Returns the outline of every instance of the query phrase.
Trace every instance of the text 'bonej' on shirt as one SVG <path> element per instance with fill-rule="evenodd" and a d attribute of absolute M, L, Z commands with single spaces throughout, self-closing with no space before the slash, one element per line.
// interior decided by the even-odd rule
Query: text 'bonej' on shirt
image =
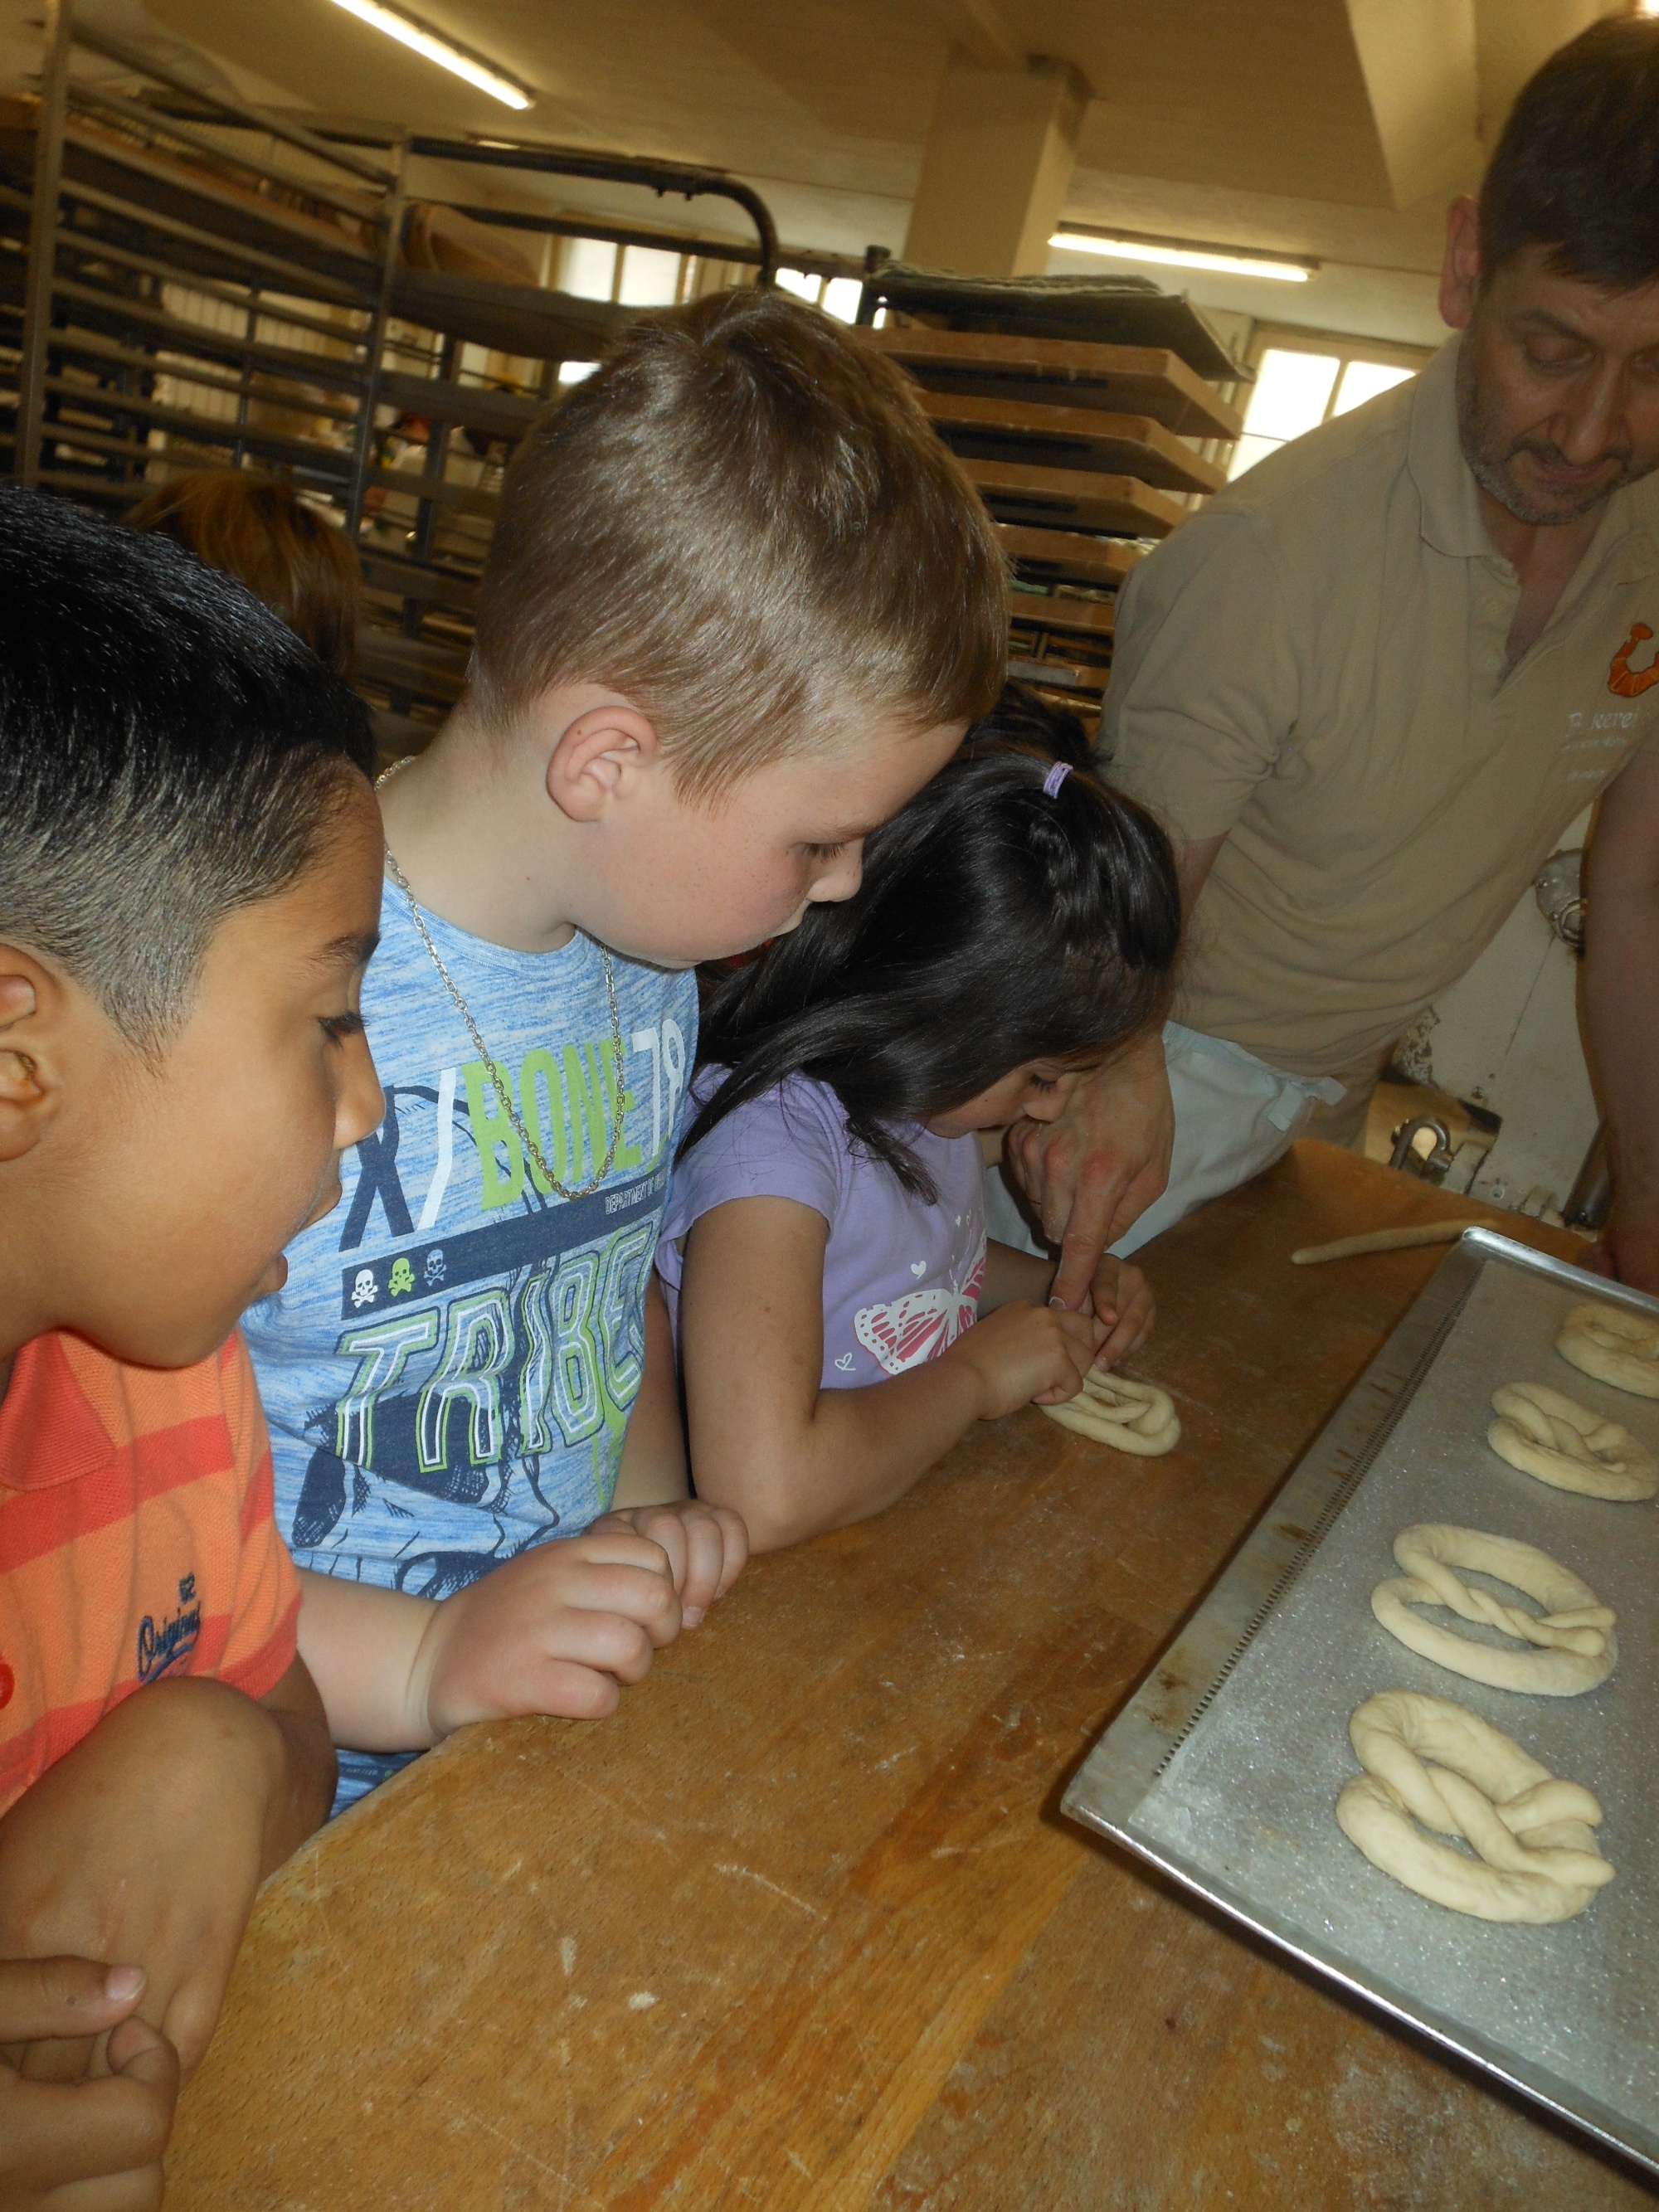
<path fill-rule="evenodd" d="M 611 957 L 622 1048 L 617 1054 L 599 949 L 580 934 L 559 951 L 532 956 L 497 947 L 424 916 L 522 1121 L 557 1181 L 580 1189 L 599 1172 L 619 1105 L 626 1118 L 610 1173 L 593 1194 L 568 1201 L 552 1193 L 525 1146 L 398 892 L 388 885 L 362 1009 L 386 1104 L 382 1126 L 342 1159 L 343 1201 L 289 1246 L 286 1288 L 252 1309 L 245 1323 L 271 1431 L 278 1523 L 301 1565 L 441 1599 L 537 1541 L 578 1533 L 609 1508 L 643 1355 L 643 1310 L 697 1017 L 694 979 Z"/>

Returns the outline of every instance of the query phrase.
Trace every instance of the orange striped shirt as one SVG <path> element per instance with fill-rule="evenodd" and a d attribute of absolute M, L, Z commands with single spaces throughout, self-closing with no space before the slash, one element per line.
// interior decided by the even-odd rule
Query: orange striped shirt
<path fill-rule="evenodd" d="M 270 1449 L 253 1375 L 240 1333 L 209 1360 L 176 1371 L 126 1366 L 73 1334 L 50 1333 L 20 1349 L 0 1411 L 0 1814 L 127 1696 L 158 1678 L 214 1676 L 259 1699 L 276 1685 L 295 1659 L 299 1591 L 295 1572 L 273 1522 Z"/>

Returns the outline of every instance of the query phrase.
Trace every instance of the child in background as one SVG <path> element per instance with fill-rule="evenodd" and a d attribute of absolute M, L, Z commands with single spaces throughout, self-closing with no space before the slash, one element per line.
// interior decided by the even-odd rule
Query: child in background
<path fill-rule="evenodd" d="M 204 563 L 236 577 L 302 638 L 325 665 L 341 676 L 349 676 L 354 657 L 361 594 L 361 570 L 356 552 L 344 532 L 305 503 L 283 479 L 246 470 L 207 470 L 181 474 L 146 495 L 127 519 L 131 528 L 167 536 Z"/>
<path fill-rule="evenodd" d="M 338 1197 L 337 1154 L 374 1127 L 381 1104 L 356 1006 L 378 923 L 381 835 L 364 769 L 373 755 L 362 705 L 242 588 L 160 540 L 109 527 L 41 493 L 0 489 L 0 2203 L 153 2206 L 177 2087 L 207 2045 L 258 1883 L 326 1815 L 335 1771 L 322 1704 L 295 1644 L 300 1587 L 272 1521 L 270 1450 L 237 1316 L 283 1278 L 282 1247 Z"/>
<path fill-rule="evenodd" d="M 701 1497 L 739 1510 L 760 1550 L 874 1515 L 897 1498 L 976 1420 L 1074 1396 L 1091 1363 L 1112 1365 L 1140 1346 L 1152 1322 L 1152 1297 L 1139 1270 L 1106 1255 L 1094 1279 L 1091 1316 L 1046 1306 L 1053 1263 L 985 1240 L 981 1143 L 1022 1115 L 1054 1119 L 1079 1079 L 1162 1018 L 1180 933 L 1179 896 L 1168 842 L 1149 816 L 1071 762 L 1030 746 L 1045 710 L 1014 689 L 959 757 L 868 843 L 862 890 L 848 904 L 810 914 L 796 933 L 714 983 L 704 1008 L 704 1057 L 657 1258 L 677 1324 L 695 1480 Z M 1080 732 L 1060 728 L 1060 744 L 1081 761 Z"/>
<path fill-rule="evenodd" d="M 744 289 L 653 319 L 540 421 L 509 470 L 480 598 L 469 692 L 434 744 L 383 785 L 389 878 L 363 1012 L 387 1097 L 385 1124 L 347 1165 L 345 1206 L 290 1247 L 288 1286 L 248 1316 L 247 1329 L 273 1432 L 278 1517 L 306 1573 L 300 1644 L 315 1667 L 362 1690 L 341 1713 L 343 1802 L 459 1721 L 526 1710 L 586 1717 L 608 1711 L 682 1620 L 690 1626 L 728 1585 L 745 1553 L 741 1522 L 725 1508 L 688 1501 L 671 1337 L 651 1267 L 697 1024 L 692 963 L 752 946 L 857 889 L 862 839 L 934 773 L 999 692 L 1006 647 L 1003 560 L 986 513 L 900 372 L 836 324 L 781 295 Z M 663 1612 L 658 1545 L 670 1554 L 679 1603 Z M 542 1654 L 532 1676 L 516 1670 L 527 1632 Z"/>

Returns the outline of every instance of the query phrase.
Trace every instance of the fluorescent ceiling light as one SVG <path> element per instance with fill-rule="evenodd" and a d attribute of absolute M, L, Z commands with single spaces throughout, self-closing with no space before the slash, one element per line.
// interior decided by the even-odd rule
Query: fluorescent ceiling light
<path fill-rule="evenodd" d="M 1130 233 L 1113 234 L 1069 227 L 1053 234 L 1048 242 L 1052 248 L 1161 264 L 1201 269 L 1220 273 L 1301 283 L 1317 272 L 1317 264 L 1285 257 L 1237 252 L 1223 248 L 1157 240 Z"/>
<path fill-rule="evenodd" d="M 485 63 L 458 47 L 418 21 L 373 0 L 334 0 L 334 4 L 514 110 L 525 110 L 532 105 L 532 96 Z"/>

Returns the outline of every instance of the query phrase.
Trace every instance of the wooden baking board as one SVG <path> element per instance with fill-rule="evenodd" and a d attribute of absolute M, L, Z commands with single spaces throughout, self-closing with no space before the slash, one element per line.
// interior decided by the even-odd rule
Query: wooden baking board
<path fill-rule="evenodd" d="M 1227 482 L 1224 470 L 1201 456 L 1152 417 L 1010 399 L 923 391 L 921 404 L 958 453 L 966 457 L 1129 475 L 1155 488 L 1181 492 L 1213 493 Z"/>
<path fill-rule="evenodd" d="M 1173 353 L 1165 349 L 910 328 L 886 328 L 860 334 L 932 389 L 1148 416 L 1177 434 L 1231 440 L 1242 433 L 1243 416 Z"/>
<path fill-rule="evenodd" d="M 962 462 L 966 473 L 999 517 L 1051 523 L 1056 526 L 1115 532 L 1134 538 L 1164 538 L 1184 520 L 1188 510 L 1167 494 L 1153 490 L 1133 477 L 973 459 Z"/>
<path fill-rule="evenodd" d="M 1103 640 L 1110 638 L 1115 631 L 1116 609 L 1114 603 L 1036 594 L 1032 592 L 1011 592 L 1008 596 L 1008 612 L 1011 624 Z"/>
<path fill-rule="evenodd" d="M 1081 584 L 1099 589 L 1120 585 L 1133 567 L 1146 556 L 1139 546 L 1121 540 L 1092 537 L 1075 532 L 998 521 L 998 534 L 1008 559 L 1038 581 Z"/>

